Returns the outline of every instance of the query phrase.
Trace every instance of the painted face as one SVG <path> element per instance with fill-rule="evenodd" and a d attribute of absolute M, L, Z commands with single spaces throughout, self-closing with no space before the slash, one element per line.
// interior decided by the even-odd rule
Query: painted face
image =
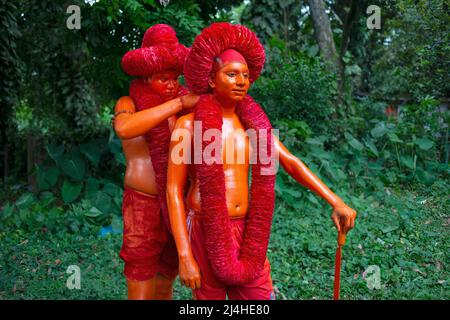
<path fill-rule="evenodd" d="M 250 76 L 248 68 L 246 64 L 239 62 L 231 62 L 226 64 L 215 73 L 211 78 L 209 82 L 210 85 L 213 89 L 215 96 L 221 100 L 236 102 L 242 101 L 245 97 L 250 86 L 249 76 Z"/>
<path fill-rule="evenodd" d="M 147 82 L 150 86 L 152 90 L 153 90 L 157 93 L 162 97 L 164 101 L 170 100 L 176 97 L 179 88 L 178 75 L 175 71 L 171 70 L 152 74 L 152 77 L 147 78 Z"/>

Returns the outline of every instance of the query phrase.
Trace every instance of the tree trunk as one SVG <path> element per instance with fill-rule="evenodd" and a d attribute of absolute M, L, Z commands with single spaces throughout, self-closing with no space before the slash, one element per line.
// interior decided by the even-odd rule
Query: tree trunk
<path fill-rule="evenodd" d="M 29 187 L 32 191 L 36 189 L 36 183 L 37 183 L 35 175 L 33 173 L 34 168 L 36 164 L 39 164 L 39 138 L 36 136 L 28 135 L 27 138 L 27 171 L 28 183 Z"/>
<path fill-rule="evenodd" d="M 326 61 L 330 62 L 331 66 L 336 70 L 333 71 L 339 71 L 340 65 L 336 50 L 332 32 L 329 18 L 326 12 L 325 4 L 323 0 L 308 0 L 309 5 L 311 12 L 311 16 L 313 21 L 315 37 L 320 49 L 321 54 L 322 54 Z"/>
<path fill-rule="evenodd" d="M 6 186 L 6 182 L 8 177 L 9 177 L 10 171 L 9 167 L 10 159 L 10 147 L 8 143 L 5 143 L 4 148 L 4 154 L 3 171 L 3 175 L 4 179 L 3 180 L 5 186 Z"/>

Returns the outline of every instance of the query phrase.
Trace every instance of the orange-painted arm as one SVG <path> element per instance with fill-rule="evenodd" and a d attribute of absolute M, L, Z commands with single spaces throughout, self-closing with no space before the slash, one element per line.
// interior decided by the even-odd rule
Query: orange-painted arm
<path fill-rule="evenodd" d="M 332 219 L 338 231 L 346 233 L 354 227 L 354 221 L 356 217 L 356 211 L 349 207 L 336 195 L 315 175 L 311 171 L 302 161 L 290 153 L 286 147 L 274 136 L 276 150 L 279 154 L 279 159 L 282 166 L 286 172 L 298 182 L 317 194 L 329 203 L 333 208 Z"/>
<path fill-rule="evenodd" d="M 195 289 L 200 287 L 200 270 L 193 256 L 189 240 L 186 219 L 186 214 L 184 202 L 184 190 L 187 183 L 188 169 L 188 165 L 186 161 L 180 163 L 178 155 L 175 147 L 180 143 L 184 143 L 190 147 L 191 141 L 189 131 L 189 124 L 186 120 L 186 116 L 178 119 L 173 130 L 169 150 L 169 155 L 166 194 L 170 222 L 179 257 L 179 274 L 181 283 L 190 288 Z M 184 137 L 182 133 L 188 133 Z"/>
<path fill-rule="evenodd" d="M 182 110 L 182 103 L 179 97 L 168 101 L 156 107 L 136 112 L 135 111 L 135 106 L 133 101 L 130 97 L 126 96 L 121 98 L 116 102 L 115 111 L 116 116 L 114 122 L 114 128 L 120 139 L 130 139 L 144 134 L 171 116 Z"/>

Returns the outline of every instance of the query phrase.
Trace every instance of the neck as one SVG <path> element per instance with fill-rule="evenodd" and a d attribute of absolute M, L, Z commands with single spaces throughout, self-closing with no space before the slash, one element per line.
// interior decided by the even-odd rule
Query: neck
<path fill-rule="evenodd" d="M 218 101 L 222 112 L 223 117 L 227 118 L 228 117 L 232 117 L 235 113 L 236 105 L 238 104 L 234 101 L 231 101 L 227 99 L 224 99 L 216 95 L 215 96 L 216 100 Z"/>

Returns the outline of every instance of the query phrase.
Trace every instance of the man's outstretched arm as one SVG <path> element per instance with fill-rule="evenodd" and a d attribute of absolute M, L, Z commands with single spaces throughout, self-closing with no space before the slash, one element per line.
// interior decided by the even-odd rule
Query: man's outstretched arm
<path fill-rule="evenodd" d="M 279 154 L 279 159 L 282 166 L 286 172 L 298 182 L 317 194 L 329 203 L 333 208 L 333 212 L 331 217 L 338 231 L 341 232 L 346 233 L 354 227 L 354 221 L 356 217 L 356 211 L 349 207 L 335 194 L 315 175 L 311 171 L 302 161 L 289 152 L 287 148 L 275 137 L 275 146 L 276 150 Z"/>
<path fill-rule="evenodd" d="M 155 127 L 163 121 L 174 115 L 178 112 L 182 110 L 182 102 L 180 97 L 168 101 L 158 106 L 148 109 L 136 112 L 135 111 L 135 106 L 133 100 L 127 96 L 123 96 L 117 102 L 115 108 L 115 112 L 114 127 L 116 132 L 120 139 L 131 139 L 142 135 L 146 133 L 151 129 Z"/>

